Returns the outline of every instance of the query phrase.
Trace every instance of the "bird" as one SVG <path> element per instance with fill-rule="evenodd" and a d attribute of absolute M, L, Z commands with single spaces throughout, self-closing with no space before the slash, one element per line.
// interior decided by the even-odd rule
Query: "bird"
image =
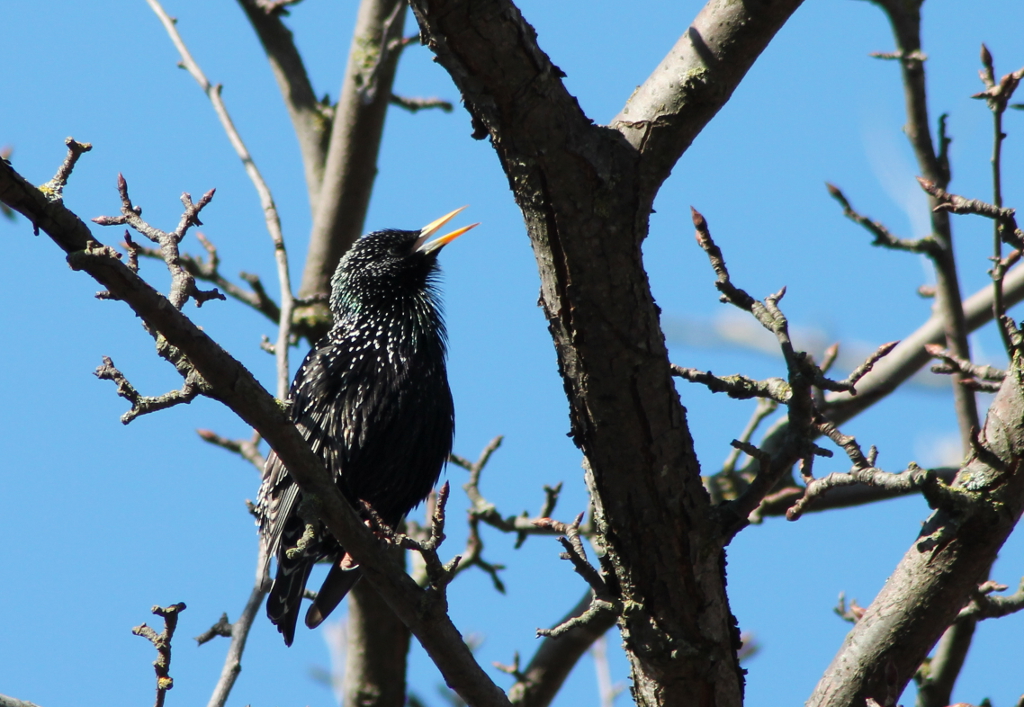
<path fill-rule="evenodd" d="M 329 304 L 334 322 L 330 331 L 311 348 L 295 376 L 288 395 L 292 420 L 315 454 L 323 461 L 345 498 L 357 508 L 365 501 L 385 524 L 393 528 L 432 491 L 450 454 L 454 435 L 454 406 L 446 371 L 447 337 L 438 287 L 440 249 L 479 224 L 462 227 L 428 242 L 431 236 L 466 207 L 459 208 L 417 230 L 380 230 L 358 238 L 341 259 L 332 278 Z M 257 586 L 269 591 L 265 611 L 288 645 L 292 644 L 305 586 L 314 563 L 330 561 L 328 574 L 304 618 L 307 626 L 314 629 L 331 613 L 362 575 L 357 564 L 304 503 L 302 493 L 275 452 L 268 453 L 254 511 L 261 544 Z M 270 559 L 277 560 L 276 576 L 270 581 Z"/>

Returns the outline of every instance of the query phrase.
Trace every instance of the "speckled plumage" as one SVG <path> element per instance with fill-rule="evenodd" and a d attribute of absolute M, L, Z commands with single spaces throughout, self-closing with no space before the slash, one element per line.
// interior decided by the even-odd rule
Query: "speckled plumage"
<path fill-rule="evenodd" d="M 333 329 L 308 353 L 292 384 L 290 394 L 294 422 L 332 474 L 350 502 L 367 501 L 387 524 L 394 526 L 430 493 L 451 450 L 455 414 L 446 372 L 446 334 L 436 288 L 438 248 L 423 250 L 421 232 L 389 230 L 364 235 L 343 257 L 333 277 L 330 304 L 334 319 Z M 303 511 L 302 494 L 274 452 L 268 457 L 256 505 L 262 556 L 260 581 L 268 585 L 270 557 L 277 558 L 278 569 L 267 603 L 267 614 L 291 645 L 305 583 L 314 562 L 329 559 L 333 566 L 305 620 L 311 628 L 319 624 L 358 580 L 360 570 L 340 566 L 352 564 L 341 547 L 320 523 Z M 294 549 L 305 531 L 312 533 L 301 551 Z"/>

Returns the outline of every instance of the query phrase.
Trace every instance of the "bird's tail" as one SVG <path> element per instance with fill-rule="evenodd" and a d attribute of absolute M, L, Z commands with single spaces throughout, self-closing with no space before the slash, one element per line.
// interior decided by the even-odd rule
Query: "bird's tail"
<path fill-rule="evenodd" d="M 288 647 L 292 644 L 306 582 L 314 564 L 313 560 L 303 556 L 289 561 L 283 553 L 279 556 L 277 574 L 267 600 L 266 609 L 268 617 L 277 627 Z"/>
<path fill-rule="evenodd" d="M 351 558 L 346 553 L 342 558 L 333 564 L 315 599 L 306 614 L 305 623 L 310 628 L 315 628 L 323 622 L 361 578 L 362 574 L 360 567 L 351 563 Z"/>

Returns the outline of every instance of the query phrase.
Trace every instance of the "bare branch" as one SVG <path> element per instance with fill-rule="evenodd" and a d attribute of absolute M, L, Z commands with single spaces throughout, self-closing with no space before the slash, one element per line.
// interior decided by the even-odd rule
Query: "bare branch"
<path fill-rule="evenodd" d="M 994 220 L 1000 228 L 999 233 L 1001 240 L 1012 247 L 1018 249 L 1024 248 L 1024 232 L 1017 226 L 1014 209 L 1001 207 L 975 199 L 968 199 L 946 191 L 931 181 L 924 178 L 918 177 L 918 181 L 921 186 L 936 202 L 935 212 L 949 212 L 957 214 L 975 214 Z"/>
<path fill-rule="evenodd" d="M 211 291 L 200 291 L 196 285 L 194 277 L 182 266 L 179 246 L 190 227 L 202 225 L 198 215 L 212 200 L 215 190 L 211 189 L 205 193 L 198 203 L 194 203 L 187 192 L 182 194 L 181 199 L 185 209 L 176 228 L 168 233 L 146 222 L 141 216 L 141 208 L 133 204 L 129 195 L 127 181 L 119 173 L 117 185 L 122 204 L 120 217 L 99 216 L 91 220 L 102 226 L 128 225 L 142 235 L 159 246 L 159 258 L 163 260 L 171 276 L 170 301 L 177 309 L 181 309 L 191 296 L 198 306 L 212 299 L 225 300 L 225 296 L 215 289 Z M 129 266 L 137 272 L 137 254 L 142 250 L 128 239 L 125 244 L 129 252 Z M 109 293 L 102 293 L 103 298 L 109 297 Z"/>
<path fill-rule="evenodd" d="M 237 454 L 252 464 L 262 473 L 265 465 L 265 459 L 258 449 L 261 438 L 258 432 L 254 432 L 252 438 L 248 440 L 233 440 L 225 438 L 209 430 L 201 429 L 196 432 L 204 441 Z"/>
<path fill-rule="evenodd" d="M 759 397 L 757 406 L 746 426 L 732 446 L 733 447 L 723 464 L 719 472 L 705 479 L 705 485 L 711 495 L 712 503 L 716 505 L 724 500 L 733 500 L 738 496 L 742 488 L 749 484 L 749 478 L 737 475 L 735 467 L 741 453 L 743 445 L 748 443 L 764 419 L 775 412 L 779 404 L 773 400 Z"/>
<path fill-rule="evenodd" d="M 931 370 L 936 373 L 950 373 L 956 370 L 966 377 L 999 383 L 1006 377 L 1006 371 L 988 365 L 980 366 L 958 357 L 938 345 L 930 344 L 925 346 L 929 354 L 943 361 L 943 365 L 934 365 Z"/>
<path fill-rule="evenodd" d="M 855 467 L 846 473 L 834 472 L 815 480 L 807 486 L 802 497 L 785 512 L 786 518 L 790 520 L 796 520 L 807 510 L 808 506 L 833 489 L 861 484 L 877 488 L 885 492 L 887 498 L 917 492 L 929 485 L 940 483 L 938 479 L 930 470 L 924 469 L 912 462 L 905 471 L 895 474 L 871 466 Z"/>
<path fill-rule="evenodd" d="M 695 137 L 727 101 L 749 68 L 800 4 L 799 0 L 788 0 L 756 7 L 741 3 L 708 2 L 646 81 L 632 93 L 621 111 L 611 122 L 611 127 L 621 132 L 640 154 L 644 163 L 641 168 L 645 181 L 657 188 Z"/>
<path fill-rule="evenodd" d="M 934 313 L 923 325 L 902 340 L 895 348 L 858 382 L 856 396 L 846 392 L 828 394 L 821 413 L 838 425 L 859 414 L 887 396 L 932 359 L 924 346 L 928 343 L 937 344 L 945 341 L 942 317 Z M 986 286 L 967 299 L 963 304 L 966 324 L 972 332 L 992 320 L 993 293 L 991 287 Z M 776 456 L 789 439 L 791 424 L 786 418 L 774 424 L 758 446 Z M 1004 283 L 1006 307 L 1024 300 L 1024 267 L 1017 266 L 1009 272 Z M 787 464 L 795 463 L 796 459 L 786 459 Z"/>
<path fill-rule="evenodd" d="M 554 509 L 562 487 L 561 482 L 553 487 L 544 486 L 545 500 L 539 514 L 531 518 L 525 510 L 519 515 L 503 516 L 492 503 L 485 498 L 480 490 L 480 479 L 483 471 L 494 452 L 500 447 L 503 437 L 499 435 L 491 440 L 481 453 L 476 461 L 472 462 L 456 454 L 450 455 L 450 462 L 470 472 L 470 477 L 463 486 L 471 505 L 469 509 L 471 532 L 476 521 L 481 521 L 494 528 L 507 533 L 515 533 L 517 538 L 515 547 L 519 549 L 529 535 L 555 535 L 561 532 L 537 521 L 547 520 Z M 589 522 L 579 530 L 586 537 L 593 533 L 593 528 Z"/>
<path fill-rule="evenodd" d="M 232 633 L 232 624 L 229 622 L 227 613 L 225 611 L 218 620 L 206 631 L 194 638 L 199 646 L 212 640 L 217 637 L 231 637 Z"/>
<path fill-rule="evenodd" d="M 978 620 L 996 618 L 1000 618 L 1024 610 L 1024 579 L 1022 579 L 1017 589 L 1013 594 L 1001 596 L 992 596 L 992 592 L 999 591 L 1004 591 L 1009 587 L 989 581 L 982 584 L 972 598 L 970 603 L 959 612 L 958 620 L 973 618 Z"/>
<path fill-rule="evenodd" d="M 403 0 L 361 0 L 352 39 L 349 56 L 331 129 L 323 176 L 313 212 L 313 224 L 299 294 L 303 299 L 330 292 L 330 279 L 341 256 L 362 232 L 371 192 L 376 174 L 380 142 L 398 60 L 407 5 Z M 325 307 L 302 307 L 297 316 L 308 338 L 315 339 L 325 332 L 330 320 Z"/>
<path fill-rule="evenodd" d="M 545 637 L 533 657 L 509 692 L 510 701 L 518 707 L 548 707 L 574 666 L 592 644 L 614 626 L 617 615 L 613 606 L 601 606 L 588 621 L 575 623 L 565 629 L 557 638 Z M 593 605 L 592 592 L 588 590 L 575 607 L 558 622 L 557 626 L 567 626 L 575 618 L 584 615 Z"/>
<path fill-rule="evenodd" d="M 173 680 L 168 673 L 171 660 L 171 641 L 176 628 L 179 613 L 187 608 L 183 602 L 165 607 L 153 606 L 152 613 L 164 618 L 164 630 L 159 634 L 144 623 L 132 629 L 132 633 L 143 637 L 150 641 L 157 650 L 158 655 L 157 660 L 153 663 L 156 675 L 156 694 L 155 707 L 162 707 L 165 700 L 166 692 L 173 688 Z"/>
<path fill-rule="evenodd" d="M 373 705 L 377 707 L 404 707 L 406 703 L 406 672 L 410 638 L 408 629 L 369 583 L 359 581 L 348 595 L 348 614 L 344 626 L 344 636 L 337 639 L 345 641 L 344 674 L 342 685 L 344 705 Z M 388 549 L 398 563 L 403 563 L 406 553 L 396 546 Z"/>
<path fill-rule="evenodd" d="M 829 389 L 840 391 L 849 391 L 851 394 L 856 395 L 855 387 L 857 382 L 873 369 L 875 365 L 891 352 L 900 342 L 894 341 L 883 344 L 861 364 L 855 368 L 845 380 L 841 381 L 834 387 Z"/>
<path fill-rule="evenodd" d="M 944 122 L 940 121 L 940 143 L 937 150 L 933 142 L 927 102 L 924 63 L 925 57 L 921 47 L 919 3 L 905 3 L 898 0 L 875 0 L 889 18 L 899 55 L 907 118 L 904 130 L 913 148 L 920 173 L 942 190 L 948 185 L 950 177 Z M 947 346 L 956 356 L 969 360 L 971 356 L 954 251 L 952 230 L 948 213 L 933 208 L 931 219 L 931 236 L 939 246 L 930 256 L 935 266 L 936 286 L 936 312 L 940 315 Z M 953 394 L 962 446 L 965 452 L 969 447 L 970 430 L 980 428 L 980 418 L 974 392 L 959 384 L 960 375 L 953 375 Z M 933 196 L 931 207 L 938 205 Z"/>
<path fill-rule="evenodd" d="M 318 513 L 328 529 L 358 561 L 366 578 L 414 633 L 451 686 L 469 702 L 482 707 L 509 705 L 506 697 L 481 668 L 439 602 L 434 601 L 380 551 L 380 543 L 354 511 L 285 412 L 283 406 L 258 383 L 250 372 L 121 261 L 115 252 L 96 243 L 85 224 L 60 203 L 53 202 L 0 159 L 0 200 L 26 216 L 37 227 L 44 230 L 69 256 L 73 269 L 85 271 L 128 305 L 153 329 L 181 352 L 211 387 L 209 395 L 225 404 L 262 435 L 275 450 L 306 496 L 318 499 Z"/>
<path fill-rule="evenodd" d="M 1015 361 L 989 411 L 983 431 L 972 436 L 972 452 L 952 487 L 936 484 L 928 500 L 940 509 L 927 520 L 919 536 L 848 637 L 807 703 L 813 707 L 848 703 L 851 695 L 883 697 L 891 691 L 884 676 L 863 666 L 891 665 L 897 676 L 895 688 L 899 692 L 946 628 L 954 622 L 961 607 L 987 573 L 996 554 L 1024 509 L 1024 474 L 1019 473 L 1024 446 L 1021 427 L 1018 423 L 1023 394 L 1019 359 Z M 933 659 L 928 694 L 941 696 L 957 673 L 965 645 L 971 637 L 968 632 L 947 632 L 942 644 L 943 660 L 937 665 Z M 912 482 L 924 481 L 923 490 L 928 491 L 928 474 L 910 468 L 903 478 Z M 900 631 L 882 629 L 898 616 Z"/>
<path fill-rule="evenodd" d="M 250 284 L 251 290 L 248 291 L 225 278 L 219 270 L 220 260 L 216 247 L 200 232 L 196 232 L 196 236 L 208 254 L 208 259 L 186 253 L 179 256 L 179 264 L 195 278 L 216 284 L 227 295 L 247 305 L 260 312 L 273 322 L 278 323 L 280 316 L 280 308 L 267 294 L 258 276 L 243 273 L 239 276 Z M 139 255 L 159 259 L 163 258 L 160 250 L 136 245 L 128 238 L 125 243 L 131 257 Z"/>
<path fill-rule="evenodd" d="M 80 143 L 69 137 L 64 141 L 68 148 L 67 156 L 52 179 L 40 187 L 41 191 L 53 199 L 58 200 L 62 199 L 64 188 L 78 160 L 83 153 L 90 151 L 93 146 L 89 143 Z"/>
<path fill-rule="evenodd" d="M 848 609 L 846 603 L 845 592 L 840 592 L 837 606 L 833 609 L 835 613 L 846 621 L 856 624 L 864 614 L 865 608 L 860 606 L 855 599 L 851 600 Z"/>
<path fill-rule="evenodd" d="M 237 0 L 257 34 L 266 54 L 294 128 L 301 152 L 310 207 L 314 210 L 322 181 L 334 112 L 328 102 L 318 100 L 300 54 L 294 42 L 292 34 L 281 19 L 282 3 L 259 0 Z"/>
<path fill-rule="evenodd" d="M 103 356 L 103 365 L 97 367 L 94 373 L 99 379 L 115 381 L 118 395 L 132 403 L 132 408 L 121 416 L 121 422 L 126 425 L 137 417 L 181 404 L 188 404 L 198 396 L 209 390 L 199 375 L 194 373 L 187 376 L 182 388 L 156 397 L 144 396 L 140 394 L 114 365 L 109 357 Z"/>
<path fill-rule="evenodd" d="M 212 85 L 189 52 L 175 26 L 175 21 L 170 18 L 157 0 L 146 0 L 160 20 L 182 58 L 182 64 L 209 98 L 233 148 L 240 159 L 258 194 L 263 211 L 267 228 L 273 242 L 278 279 L 280 284 L 280 309 L 278 339 L 275 349 L 277 376 L 277 397 L 283 400 L 287 395 L 290 376 L 288 357 L 292 315 L 294 303 L 284 239 L 279 217 L 272 195 L 233 123 L 221 97 L 221 85 Z"/>
<path fill-rule="evenodd" d="M 230 627 L 226 633 L 222 632 L 217 635 L 229 635 L 231 639 L 220 676 L 209 701 L 207 707 L 221 707 L 225 705 L 236 680 L 241 671 L 241 660 L 246 644 L 248 635 L 256 615 L 263 602 L 265 593 L 260 587 L 254 587 L 238 619 Z M 226 613 L 218 624 L 226 623 Z M 216 626 L 210 630 L 215 631 Z"/>
<path fill-rule="evenodd" d="M 917 253 L 934 254 L 939 245 L 933 238 L 927 237 L 913 240 L 897 238 L 881 223 L 871 220 L 854 210 L 839 188 L 830 183 L 825 183 L 829 193 L 842 207 L 845 216 L 870 232 L 874 237 L 873 245 L 885 247 L 896 250 L 902 250 Z"/>
<path fill-rule="evenodd" d="M 789 384 L 781 378 L 771 378 L 761 381 L 738 374 L 723 377 L 714 375 L 710 372 L 706 372 L 691 368 L 686 368 L 673 364 L 671 368 L 672 374 L 690 382 L 704 384 L 712 393 L 725 392 L 733 399 L 747 399 L 754 398 L 767 399 L 777 403 L 786 404 L 791 398 L 791 390 Z"/>
<path fill-rule="evenodd" d="M 453 103 L 439 98 L 407 97 L 391 94 L 390 103 L 407 111 L 415 114 L 421 110 L 434 109 L 438 109 L 445 113 L 449 113 L 453 111 Z"/>
<path fill-rule="evenodd" d="M 445 482 L 437 493 L 428 540 L 420 541 L 406 535 L 395 535 L 397 545 L 405 549 L 415 551 L 421 555 L 425 563 L 429 587 L 437 592 L 443 602 L 445 600 L 446 588 L 457 574 L 462 558 L 456 555 L 447 565 L 441 562 L 437 551 L 444 539 L 445 511 L 450 489 L 449 483 Z M 367 507 L 367 511 L 373 512 L 372 508 Z"/>

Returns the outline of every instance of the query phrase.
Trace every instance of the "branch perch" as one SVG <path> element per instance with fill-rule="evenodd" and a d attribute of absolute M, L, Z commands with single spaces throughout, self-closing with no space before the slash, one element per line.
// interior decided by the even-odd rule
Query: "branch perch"
<path fill-rule="evenodd" d="M 173 688 L 173 680 L 169 674 L 169 670 L 171 659 L 171 641 L 177 625 L 179 612 L 186 610 L 186 604 L 178 603 L 167 607 L 153 606 L 152 613 L 164 619 L 164 630 L 159 634 L 145 623 L 133 628 L 132 633 L 143 637 L 150 641 L 157 650 L 158 655 L 157 660 L 153 663 L 156 675 L 156 696 L 155 707 L 163 707 L 167 691 Z"/>

